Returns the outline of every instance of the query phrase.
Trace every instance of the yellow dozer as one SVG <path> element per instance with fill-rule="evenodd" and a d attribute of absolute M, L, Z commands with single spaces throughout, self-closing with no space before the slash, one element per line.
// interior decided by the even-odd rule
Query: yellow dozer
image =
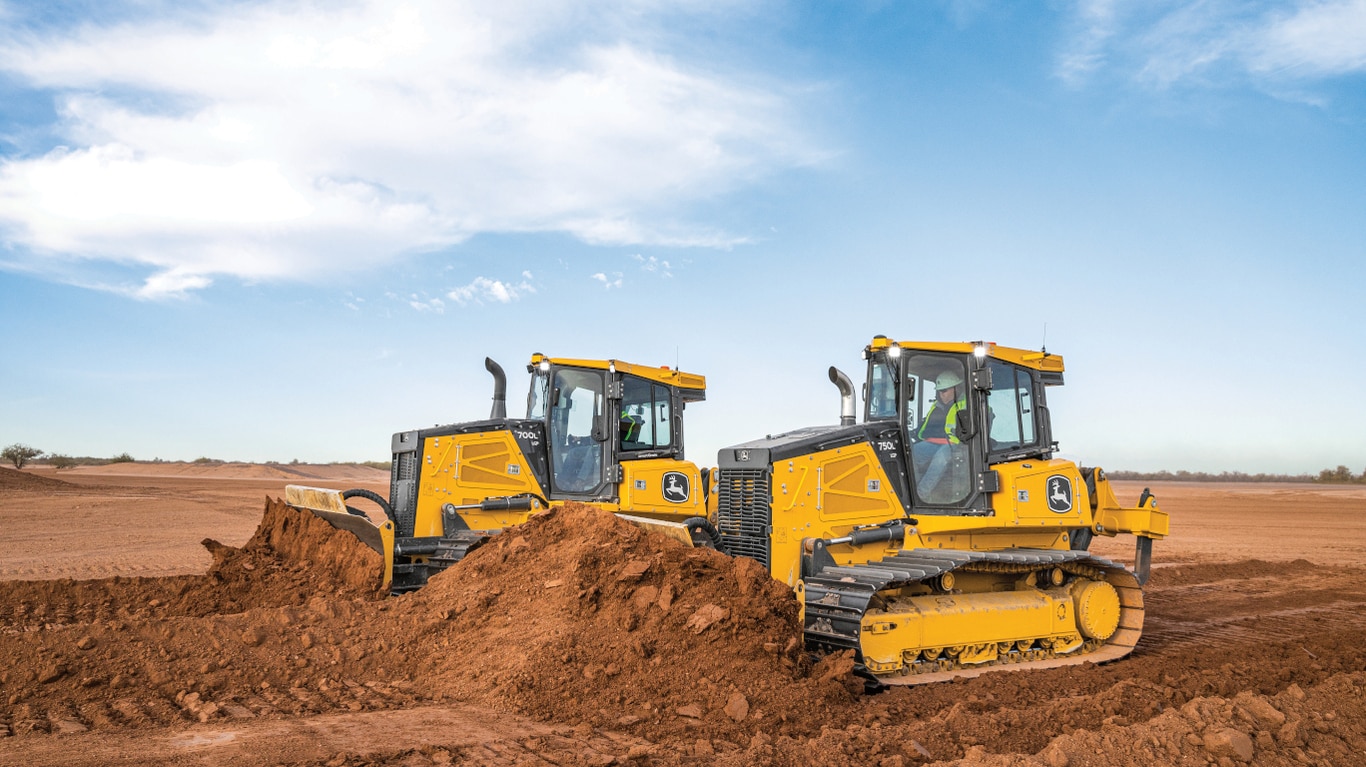
<path fill-rule="evenodd" d="M 1044 391 L 1063 382 L 1064 360 L 1056 355 L 979 343 L 895 342 L 878 335 L 866 349 L 867 374 L 861 423 L 853 383 L 833 366 L 829 375 L 842 394 L 841 424 L 795 430 L 720 450 L 715 475 L 714 546 L 728 554 L 753 558 L 795 589 L 803 603 L 806 644 L 821 651 L 854 650 L 858 671 L 873 686 L 930 682 L 1000 668 L 1040 667 L 1112 660 L 1131 653 L 1143 627 L 1143 583 L 1147 581 L 1153 541 L 1168 534 L 1168 518 L 1147 490 L 1133 507 L 1119 504 L 1103 471 L 1057 458 Z M 1087 552 L 1093 536 L 1136 535 L 1133 569 Z"/>
<path fill-rule="evenodd" d="M 598 506 L 687 541 L 694 535 L 707 535 L 707 476 L 684 457 L 683 410 L 688 403 L 705 400 L 705 377 L 663 367 L 648 367 L 612 360 L 561 359 L 534 354 L 527 368 L 531 378 L 525 419 L 506 417 L 506 376 L 491 358 L 484 361 L 495 382 L 490 419 L 394 433 L 389 499 L 363 489 L 341 491 L 292 485 L 286 488 L 286 502 L 327 519 L 334 526 L 354 533 L 384 557 L 384 582 L 394 595 L 414 590 L 496 533 L 558 502 L 573 500 Z M 361 497 L 377 505 L 385 518 L 377 523 L 346 502 Z"/>

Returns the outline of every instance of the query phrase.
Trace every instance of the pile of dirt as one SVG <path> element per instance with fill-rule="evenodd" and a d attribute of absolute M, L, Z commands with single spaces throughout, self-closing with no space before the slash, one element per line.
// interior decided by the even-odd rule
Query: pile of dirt
<path fill-rule="evenodd" d="M 380 587 L 382 558 L 350 534 L 335 530 L 322 519 L 269 498 L 255 534 L 239 549 L 207 538 L 202 542 L 214 559 L 209 571 L 203 576 L 132 577 L 92 580 L 13 581 L 5 583 L 6 598 L 0 601 L 0 630 L 26 631 L 99 621 L 163 619 L 171 617 L 196 617 L 240 613 L 250 609 L 303 605 L 316 596 L 342 600 L 375 600 L 383 597 Z"/>
<path fill-rule="evenodd" d="M 6 468 L 0 468 L 0 491 L 15 490 L 33 492 L 47 491 L 48 492 L 72 489 L 71 483 L 18 470 Z"/>
<path fill-rule="evenodd" d="M 180 609 L 188 614 L 237 613 L 254 607 L 301 605 L 314 595 L 326 595 L 333 599 L 382 599 L 383 557 L 348 532 L 337 530 L 320 517 L 292 507 L 277 499 L 267 499 L 263 517 L 254 535 L 240 548 L 228 547 L 211 538 L 202 541 L 214 560 L 205 578 L 180 596 Z"/>
<path fill-rule="evenodd" d="M 941 763 L 975 767 L 1144 767 L 1155 764 L 1180 765 L 1238 765 L 1357 764 L 1366 750 L 1366 673 L 1337 674 L 1306 690 L 1294 683 L 1275 695 L 1259 695 L 1244 691 L 1232 697 L 1197 698 L 1140 723 L 1130 724 L 1125 716 L 1110 716 L 1100 727 L 1073 731 L 1055 738 L 1032 758 L 987 753 L 981 748 L 970 748 L 964 759 Z"/>
<path fill-rule="evenodd" d="M 0 614 L 0 684 L 10 691 L 8 712 L 0 713 L 0 733 L 83 731 L 93 726 L 143 726 L 187 719 L 288 715 L 409 705 L 414 698 L 389 687 L 385 665 L 358 664 L 355 671 L 374 681 L 364 687 L 353 681 L 351 665 L 367 654 L 369 628 L 377 620 L 367 607 L 380 598 L 380 556 L 347 532 L 338 531 L 314 515 L 269 499 L 255 535 L 240 549 L 205 540 L 215 562 L 205 576 L 169 578 L 123 578 L 89 581 L 8 582 Z M 324 691 L 334 684 L 339 690 L 319 704 L 317 692 L 302 692 L 305 684 Z"/>
<path fill-rule="evenodd" d="M 733 738 L 761 725 L 803 727 L 822 719 L 827 706 L 847 704 L 853 695 L 839 682 L 815 676 L 802 647 L 797 598 L 754 561 L 687 546 L 590 506 L 569 502 L 500 535 L 399 603 L 400 625 L 414 628 L 400 643 L 404 655 L 430 655 L 422 670 L 423 683 L 439 694 L 578 725 L 629 727 L 650 736 L 706 731 Z"/>

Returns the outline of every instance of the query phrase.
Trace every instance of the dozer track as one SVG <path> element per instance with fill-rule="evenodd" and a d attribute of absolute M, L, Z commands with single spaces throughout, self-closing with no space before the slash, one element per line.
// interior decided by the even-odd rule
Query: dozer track
<path fill-rule="evenodd" d="M 397 596 L 421 588 L 433 576 L 458 562 L 493 536 L 489 532 L 463 530 L 449 536 L 399 539 L 395 541 L 396 562 L 393 566 L 393 575 L 390 587 L 390 595 Z"/>
<path fill-rule="evenodd" d="M 825 566 L 804 580 L 805 636 L 808 648 L 829 651 L 854 650 L 858 672 L 883 684 L 920 684 L 978 675 L 992 670 L 1044 668 L 1119 659 L 1132 651 L 1141 633 L 1144 614 L 1142 591 L 1136 576 L 1120 564 L 1074 550 L 1020 549 L 989 551 L 910 549 L 868 564 Z M 954 588 L 972 582 L 973 591 Z"/>

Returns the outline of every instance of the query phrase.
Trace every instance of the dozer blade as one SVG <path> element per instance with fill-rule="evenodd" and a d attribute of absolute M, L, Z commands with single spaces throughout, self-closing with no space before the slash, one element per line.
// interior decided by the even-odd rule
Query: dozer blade
<path fill-rule="evenodd" d="M 292 485 L 287 485 L 284 498 L 290 506 L 311 512 L 325 520 L 335 528 L 349 532 L 381 555 L 384 569 L 381 590 L 387 593 L 392 584 L 395 547 L 393 522 L 387 520 L 377 525 L 367 517 L 349 512 L 340 491 L 330 489 Z"/>
<path fill-rule="evenodd" d="M 687 525 L 677 522 L 618 513 L 617 516 L 642 528 L 659 532 L 669 537 L 674 538 L 692 547 L 694 543 Z"/>

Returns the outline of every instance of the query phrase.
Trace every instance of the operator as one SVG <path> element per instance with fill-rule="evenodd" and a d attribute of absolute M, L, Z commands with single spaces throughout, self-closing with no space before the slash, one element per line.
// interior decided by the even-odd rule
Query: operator
<path fill-rule="evenodd" d="M 936 397 L 917 432 L 918 441 L 912 446 L 912 456 L 917 482 L 921 497 L 932 502 L 945 502 L 957 499 L 944 497 L 951 494 L 951 489 L 946 487 L 944 492 L 936 493 L 953 456 L 953 452 L 961 442 L 957 435 L 957 422 L 959 413 L 967 406 L 961 391 L 964 378 L 958 373 L 951 370 L 939 374 L 935 381 Z"/>
<path fill-rule="evenodd" d="M 632 414 L 629 409 L 623 409 L 619 423 L 619 430 L 622 449 L 627 450 L 639 450 L 651 447 L 651 445 L 639 443 L 642 434 L 644 422 L 643 416 Z"/>

